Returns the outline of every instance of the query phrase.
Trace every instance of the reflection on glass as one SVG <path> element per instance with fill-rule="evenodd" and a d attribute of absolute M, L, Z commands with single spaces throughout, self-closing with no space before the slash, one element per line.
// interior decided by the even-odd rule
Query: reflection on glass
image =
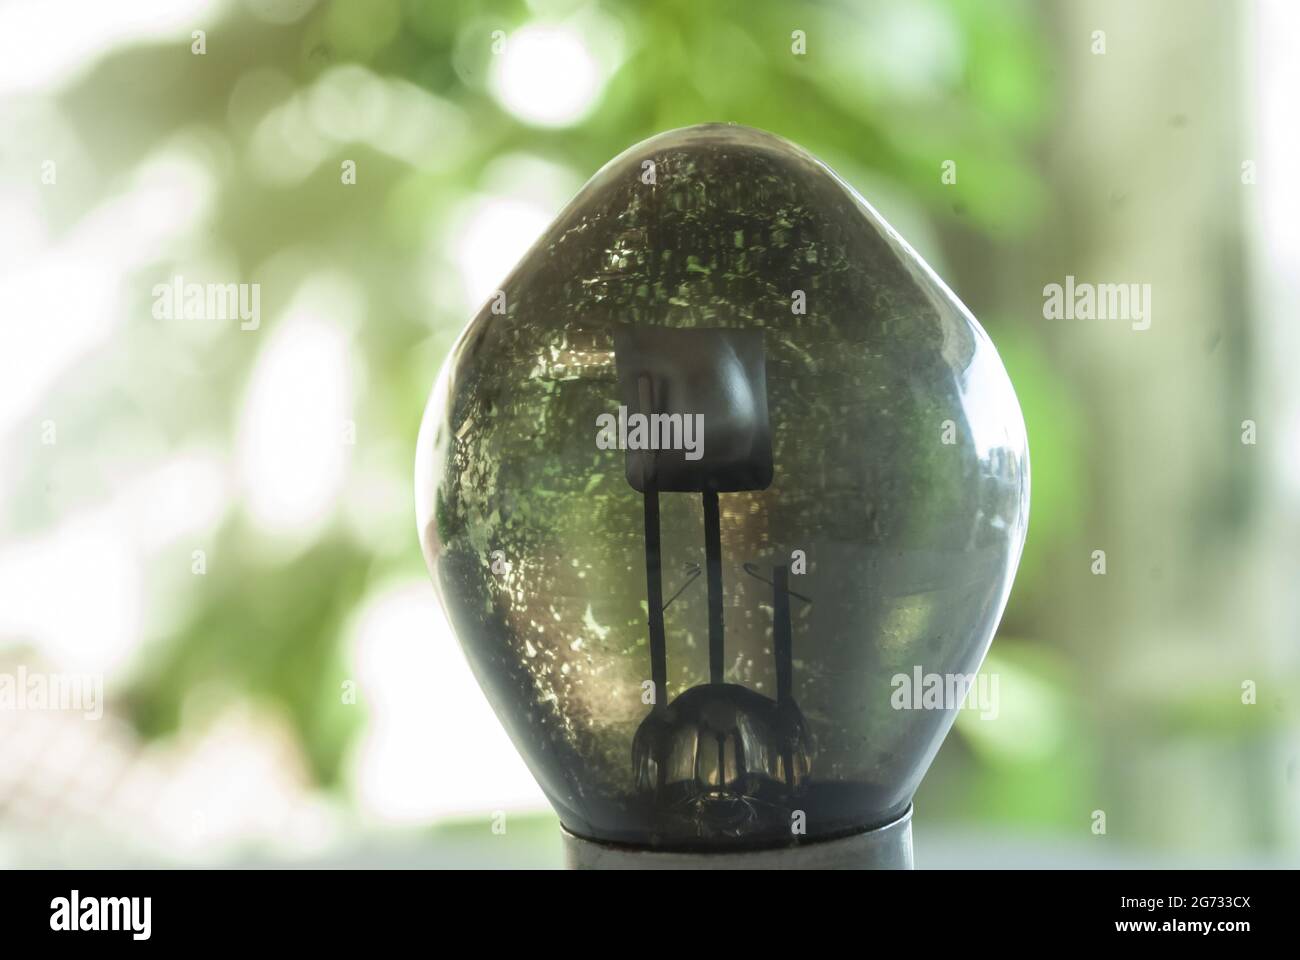
<path fill-rule="evenodd" d="M 776 137 L 736 126 L 710 125 L 663 134 L 631 149 L 598 172 L 463 333 L 429 400 L 417 456 L 417 507 L 422 544 L 437 588 L 480 684 L 569 830 L 590 839 L 676 849 L 769 846 L 835 836 L 887 823 L 905 811 L 956 710 L 894 709 L 895 675 L 976 673 L 1004 607 L 1028 522 L 1028 461 L 1021 413 L 1001 362 L 971 315 L 880 217 L 815 158 Z M 641 413 L 672 449 L 634 449 L 633 418 Z"/>

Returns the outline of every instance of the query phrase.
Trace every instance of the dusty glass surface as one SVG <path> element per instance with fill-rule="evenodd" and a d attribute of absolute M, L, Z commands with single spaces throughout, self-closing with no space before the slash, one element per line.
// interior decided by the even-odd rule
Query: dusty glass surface
<path fill-rule="evenodd" d="M 975 319 L 889 226 L 822 163 L 788 142 L 746 127 L 707 125 L 666 133 L 631 148 L 593 177 L 465 330 L 433 389 L 421 431 L 415 472 L 421 544 L 443 604 L 483 690 L 569 830 L 588 838 L 677 849 L 776 845 L 839 835 L 888 822 L 903 811 L 954 719 L 955 709 L 895 709 L 896 675 L 970 675 L 979 668 L 1005 604 L 1028 524 L 1028 460 L 1022 415 L 1000 359 Z M 614 354 L 618 330 L 759 331 L 762 379 L 751 358 L 727 368 L 765 402 L 770 437 L 733 443 L 755 416 L 709 408 L 703 449 L 734 448 L 730 467 L 686 461 L 684 482 L 664 465 L 662 490 L 634 488 L 637 454 L 598 445 L 599 419 L 634 397 L 637 372 Z M 687 373 L 643 373 L 641 401 L 655 410 L 688 379 L 708 394 L 714 353 L 668 345 Z M 742 477 L 710 493 L 709 476 Z M 745 457 L 771 460 L 747 471 Z"/>

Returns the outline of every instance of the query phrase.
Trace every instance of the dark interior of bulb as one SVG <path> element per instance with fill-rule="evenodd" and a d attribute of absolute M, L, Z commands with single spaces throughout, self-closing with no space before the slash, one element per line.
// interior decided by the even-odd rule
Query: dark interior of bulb
<path fill-rule="evenodd" d="M 821 163 L 789 143 L 746 128 L 712 124 L 655 137 L 601 169 L 502 284 L 506 313 L 484 306 L 453 351 L 426 413 L 417 465 L 417 505 L 423 550 L 456 635 L 491 705 L 570 833 L 602 842 L 671 850 L 759 849 L 825 840 L 888 824 L 903 813 L 958 712 L 897 702 L 898 677 L 971 675 L 978 669 L 1006 601 L 1025 530 L 1029 483 L 1023 424 L 1008 378 L 990 343 L 954 296 L 884 222 Z M 681 432 L 682 446 L 610 444 L 606 426 L 648 413 Z M 685 427 L 701 416 L 704 442 L 688 449 Z"/>
<path fill-rule="evenodd" d="M 724 678 L 726 652 L 719 491 L 762 490 L 770 484 L 773 474 L 762 331 L 711 329 L 629 328 L 615 333 L 615 355 L 622 397 L 650 424 L 680 422 L 696 416 L 701 427 L 693 457 L 669 445 L 627 450 L 627 480 L 644 498 L 649 664 L 655 695 L 652 709 L 634 736 L 632 760 L 638 790 L 667 818 L 703 837 L 744 835 L 758 825 L 769 829 L 791 817 L 812 753 L 804 718 L 793 698 L 793 642 L 788 565 L 774 565 L 770 578 L 748 563 L 745 572 L 770 584 L 776 700 Z M 675 597 L 664 603 L 659 498 L 661 493 L 695 493 L 701 495 L 708 618 L 709 682 L 690 687 L 670 701 L 667 689 L 669 645 L 663 613 Z"/>

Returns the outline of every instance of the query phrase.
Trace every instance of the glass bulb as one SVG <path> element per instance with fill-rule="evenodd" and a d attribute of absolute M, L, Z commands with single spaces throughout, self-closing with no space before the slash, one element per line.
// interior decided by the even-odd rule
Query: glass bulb
<path fill-rule="evenodd" d="M 611 161 L 588 182 L 463 332 L 433 389 L 421 429 L 416 468 L 418 526 L 425 557 L 450 622 L 488 699 L 571 834 L 592 840 L 681 851 L 779 847 L 872 829 L 902 816 L 960 704 L 921 710 L 895 696 L 899 676 L 976 674 L 1004 608 L 1026 532 L 1029 482 L 1025 428 L 1010 381 L 987 335 L 951 291 L 867 203 L 815 157 L 776 136 L 733 125 L 704 125 L 657 135 Z"/>

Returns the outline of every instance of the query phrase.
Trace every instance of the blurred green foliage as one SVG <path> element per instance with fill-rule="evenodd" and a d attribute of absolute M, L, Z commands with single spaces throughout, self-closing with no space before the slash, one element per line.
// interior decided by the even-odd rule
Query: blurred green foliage
<path fill-rule="evenodd" d="M 574 126 L 545 130 L 517 120 L 494 99 L 487 85 L 493 31 L 592 11 L 574 2 L 333 0 L 288 26 L 263 22 L 239 6 L 212 29 L 201 71 L 187 50 L 156 45 L 132 48 L 103 62 L 67 93 L 65 107 L 96 159 L 105 188 L 127 176 L 150 150 L 178 136 L 200 140 L 219 174 L 214 230 L 246 276 L 285 249 L 346 272 L 365 290 L 365 323 L 353 340 L 364 356 L 367 386 L 357 418 L 360 436 L 390 440 L 371 465 L 409 491 L 411 455 L 424 400 L 438 366 L 470 311 L 457 295 L 415 296 L 430 280 L 425 237 L 477 189 L 494 159 L 524 152 L 569 170 L 578 184 L 625 148 L 659 131 L 705 121 L 732 121 L 774 131 L 822 157 L 895 221 L 923 226 L 915 241 L 927 258 L 941 257 L 949 234 L 992 240 L 1022 237 L 1042 218 L 1048 200 L 1032 155 L 1055 95 L 1031 4 L 948 0 L 918 3 L 830 2 L 794 6 L 781 0 L 606 2 L 597 8 L 620 36 L 623 56 L 590 115 Z M 332 783 L 360 716 L 333 708 L 348 670 L 340 643 L 344 625 L 369 584 L 391 575 L 423 571 L 408 497 L 369 518 L 368 536 L 338 521 L 304 552 L 286 557 L 266 546 L 246 519 L 232 518 L 213 551 L 222 557 L 201 590 L 174 583 L 177 623 L 142 656 L 130 700 L 136 720 L 151 735 L 177 728 L 190 693 L 216 683 L 276 706 L 290 718 L 321 781 Z M 271 183 L 249 168 L 247 149 L 257 117 L 344 63 L 409 83 L 456 107 L 466 123 L 433 134 L 445 155 L 427 164 L 398 160 L 368 142 L 343 144 L 299 182 Z M 1070 524 L 1076 492 L 1065 486 L 1078 465 L 1079 428 L 1034 335 L 1006 320 L 996 331 L 1029 422 L 1034 481 L 1033 527 L 1017 593 L 1047 589 L 1035 561 Z M 133 385 L 121 408 L 153 417 L 172 441 L 202 435 L 230 447 L 236 407 L 258 343 L 234 336 L 212 344 L 200 369 L 158 361 L 153 377 Z M 1026 811 L 1004 806 L 1021 782 L 978 794 L 984 810 L 1031 814 L 1042 791 L 1020 792 Z M 973 752 L 1001 772 L 1017 762 L 962 723 Z M 270 70 L 268 102 L 237 103 L 240 80 Z M 1042 710 L 1059 713 L 1057 672 L 1041 670 Z M 338 163 L 351 157 L 362 171 L 355 189 L 339 190 Z M 268 288 L 263 312 L 273 318 L 286 296 Z M 940 182 L 942 162 L 954 160 L 960 173 L 954 185 Z M 790 51 L 795 30 L 806 33 L 807 55 Z"/>

